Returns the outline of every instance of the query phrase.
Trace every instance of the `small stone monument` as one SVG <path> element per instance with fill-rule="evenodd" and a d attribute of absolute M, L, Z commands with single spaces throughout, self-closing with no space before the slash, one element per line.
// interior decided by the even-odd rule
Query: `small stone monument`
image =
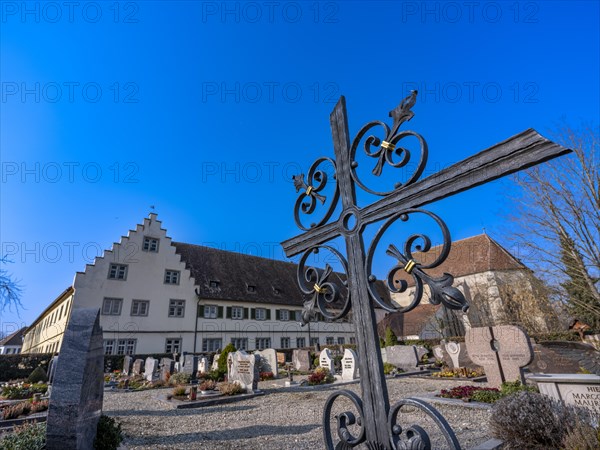
<path fill-rule="evenodd" d="M 342 380 L 353 380 L 358 378 L 358 374 L 357 359 L 356 353 L 351 349 L 346 348 L 343 355 L 342 364 Z"/>
<path fill-rule="evenodd" d="M 97 425 L 102 412 L 104 385 L 104 358 L 102 329 L 99 324 L 99 308 L 73 308 L 64 336 L 59 360 L 57 363 L 47 417 L 46 438 L 46 450 L 91 449 L 96 435 Z"/>
<path fill-rule="evenodd" d="M 200 357 L 199 359 L 198 368 L 198 372 L 202 373 L 206 373 L 209 372 L 209 363 L 207 358 L 205 357 Z"/>
<path fill-rule="evenodd" d="M 130 375 L 131 367 L 133 362 L 133 358 L 131 356 L 127 355 L 124 358 L 122 374 L 129 376 Z"/>
<path fill-rule="evenodd" d="M 175 362 L 175 361 L 169 358 L 162 358 L 159 365 L 160 369 L 160 377 L 161 381 L 166 382 L 170 379 L 170 377 L 174 370 Z"/>
<path fill-rule="evenodd" d="M 214 356 L 213 362 L 211 368 L 213 371 L 218 369 L 218 363 L 220 355 L 219 353 L 216 353 Z"/>
<path fill-rule="evenodd" d="M 293 366 L 297 371 L 304 372 L 308 372 L 310 369 L 310 353 L 308 350 L 298 349 L 294 349 L 292 358 L 293 360 Z"/>
<path fill-rule="evenodd" d="M 328 369 L 331 374 L 334 375 L 335 371 L 333 359 L 331 353 L 331 351 L 327 348 L 325 348 L 325 349 L 321 351 L 319 359 L 319 366 Z"/>
<path fill-rule="evenodd" d="M 260 357 L 260 363 L 259 372 L 272 372 L 275 378 L 279 377 L 278 376 L 278 371 L 277 354 L 274 349 L 267 349 L 263 350 L 254 352 Z"/>
<path fill-rule="evenodd" d="M 144 369 L 144 377 L 146 380 L 151 382 L 157 380 L 159 375 L 158 370 L 158 364 L 159 362 L 156 358 L 149 357 L 145 360 Z"/>
<path fill-rule="evenodd" d="M 241 350 L 235 352 L 229 353 L 227 361 L 228 373 L 228 381 L 238 383 L 249 393 L 251 393 L 257 389 L 259 377 L 257 355 L 253 354 L 248 355 L 245 351 Z"/>
<path fill-rule="evenodd" d="M 419 360 L 415 345 L 407 346 L 409 345 L 396 345 L 396 346 L 385 347 L 387 362 L 408 372 L 415 371 L 418 365 Z"/>
<path fill-rule="evenodd" d="M 142 359 L 136 359 L 133 364 L 132 375 L 140 375 L 144 370 L 144 360 Z"/>
<path fill-rule="evenodd" d="M 488 382 L 492 387 L 499 387 L 504 381 L 520 381 L 525 384 L 522 368 L 533 361 L 533 350 L 528 336 L 521 328 L 511 325 L 504 326 L 484 327 L 477 327 L 467 330 L 465 338 L 468 353 L 473 362 L 483 366 Z"/>

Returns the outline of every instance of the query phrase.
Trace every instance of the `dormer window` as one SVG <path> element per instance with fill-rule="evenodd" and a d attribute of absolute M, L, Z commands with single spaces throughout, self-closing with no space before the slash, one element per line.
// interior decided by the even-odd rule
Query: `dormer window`
<path fill-rule="evenodd" d="M 209 288 L 214 289 L 215 289 L 219 288 L 220 284 L 220 282 L 216 280 L 210 280 L 209 283 Z"/>
<path fill-rule="evenodd" d="M 254 285 L 247 285 L 247 292 L 250 293 L 256 293 L 256 286 Z"/>
<path fill-rule="evenodd" d="M 279 288 L 273 287 L 273 293 L 276 295 L 281 295 L 281 290 Z"/>

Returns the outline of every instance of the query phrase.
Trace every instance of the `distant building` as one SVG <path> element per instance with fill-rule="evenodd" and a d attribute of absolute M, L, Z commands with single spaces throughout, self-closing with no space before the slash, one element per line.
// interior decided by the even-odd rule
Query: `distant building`
<path fill-rule="evenodd" d="M 1 339 L 0 340 L 0 355 L 16 354 L 20 353 L 23 343 L 23 338 L 26 327 L 24 327 Z"/>
<path fill-rule="evenodd" d="M 73 284 L 54 300 L 27 330 L 23 350 L 24 354 L 59 351 L 71 308 L 101 308 L 100 323 L 103 329 L 105 354 L 132 354 L 217 351 L 231 342 L 239 349 L 290 348 L 351 343 L 355 342 L 353 324 L 347 321 L 333 323 L 319 320 L 301 328 L 299 321 L 304 299 L 297 285 L 295 264 L 172 241 L 153 213 L 94 262 L 76 274 Z"/>
<path fill-rule="evenodd" d="M 437 278 L 448 272 L 454 276 L 454 286 L 462 291 L 470 305 L 467 315 L 459 311 L 450 311 L 440 305 L 429 304 L 429 292 L 426 285 L 421 304 L 406 314 L 390 313 L 378 323 L 379 336 L 385 336 L 385 328 L 390 327 L 399 338 L 410 339 L 422 339 L 463 335 L 466 329 L 473 326 L 484 326 L 508 323 L 519 324 L 533 332 L 545 332 L 552 328 L 554 315 L 548 300 L 531 270 L 494 240 L 485 234 L 453 242 L 447 260 L 436 268 L 425 270 L 429 275 Z M 393 301 L 402 306 L 408 306 L 415 290 L 413 277 L 405 273 L 400 273 L 396 278 L 404 280 L 408 283 L 408 288 L 404 293 L 392 294 Z M 429 265 L 440 254 L 441 246 L 432 248 L 429 252 L 415 254 L 415 260 Z"/>

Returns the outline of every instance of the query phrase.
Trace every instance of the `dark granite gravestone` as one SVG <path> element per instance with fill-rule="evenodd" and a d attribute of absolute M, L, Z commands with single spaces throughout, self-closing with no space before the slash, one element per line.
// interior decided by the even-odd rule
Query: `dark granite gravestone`
<path fill-rule="evenodd" d="M 197 372 L 198 366 L 198 357 L 190 354 L 181 355 L 184 362 L 181 368 L 181 372 L 191 374 L 193 378 Z M 181 365 L 181 360 L 180 363 Z"/>
<path fill-rule="evenodd" d="M 600 375 L 600 353 L 593 346 L 579 342 L 563 341 L 549 341 L 533 344 L 534 357 L 532 363 L 527 367 L 530 372 L 535 373 L 560 374 L 573 374 L 578 373 L 584 370 L 596 375 Z"/>
<path fill-rule="evenodd" d="M 47 419 L 46 450 L 85 450 L 93 448 L 93 442 L 96 435 L 97 425 L 102 412 L 104 381 L 104 362 L 102 329 L 99 324 L 99 309 L 74 308 L 72 312 L 62 343 L 60 358 L 56 365 L 53 388 L 50 400 Z"/>
<path fill-rule="evenodd" d="M 121 372 L 125 375 L 130 375 L 130 373 L 132 366 L 133 361 L 133 357 L 126 355 L 124 358 L 123 367 L 123 371 Z"/>

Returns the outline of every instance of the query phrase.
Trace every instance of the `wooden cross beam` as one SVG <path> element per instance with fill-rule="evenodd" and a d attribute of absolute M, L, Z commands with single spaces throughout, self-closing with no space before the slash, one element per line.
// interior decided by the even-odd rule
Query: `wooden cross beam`
<path fill-rule="evenodd" d="M 296 237 L 283 242 L 282 247 L 288 257 L 308 252 L 339 236 L 343 236 L 346 243 L 346 265 L 349 296 L 353 313 L 359 358 L 362 399 L 349 391 L 334 393 L 327 402 L 323 419 L 324 437 L 327 448 L 334 449 L 327 416 L 331 411 L 331 405 L 337 396 L 344 395 L 354 403 L 361 416 L 359 437 L 350 435 L 346 425 L 354 419 L 350 416 L 338 416 L 338 432 L 344 448 L 353 447 L 365 442 L 369 448 L 395 449 L 400 439 L 393 425 L 401 405 L 397 404 L 390 408 L 376 326 L 375 312 L 370 299 L 369 282 L 373 281 L 367 273 L 364 243 L 362 233 L 366 225 L 433 202 L 565 154 L 571 151 L 544 138 L 531 128 L 423 180 L 399 187 L 376 202 L 363 208 L 357 207 L 355 187 L 358 182 L 352 172 L 356 165 L 349 137 L 345 99 L 341 97 L 330 117 L 334 145 L 336 182 L 342 204 L 342 211 L 338 219 L 322 225 L 317 225 Z M 411 110 L 416 100 L 416 90 L 389 114 L 395 119 L 392 131 L 385 126 L 387 140 L 374 142 L 380 147 L 378 163 L 373 173 L 379 176 L 384 160 L 384 151 L 393 151 L 397 142 L 409 132 L 397 133 L 400 125 L 414 116 Z M 315 202 L 319 188 L 305 184 L 302 176 L 298 178 L 297 188 L 306 188 L 300 199 L 306 197 Z M 459 448 L 458 442 L 444 419 L 439 416 L 438 421 L 452 448 Z M 420 406 L 417 400 L 407 399 L 404 404 L 420 407 L 433 417 L 438 413 L 428 405 Z M 315 282 L 311 293 L 316 297 L 325 295 L 326 289 Z M 338 197 L 337 190 L 333 199 L 332 212 Z M 414 268 L 406 266 L 405 271 L 410 272 Z M 363 136 L 362 129 L 357 138 Z"/>

